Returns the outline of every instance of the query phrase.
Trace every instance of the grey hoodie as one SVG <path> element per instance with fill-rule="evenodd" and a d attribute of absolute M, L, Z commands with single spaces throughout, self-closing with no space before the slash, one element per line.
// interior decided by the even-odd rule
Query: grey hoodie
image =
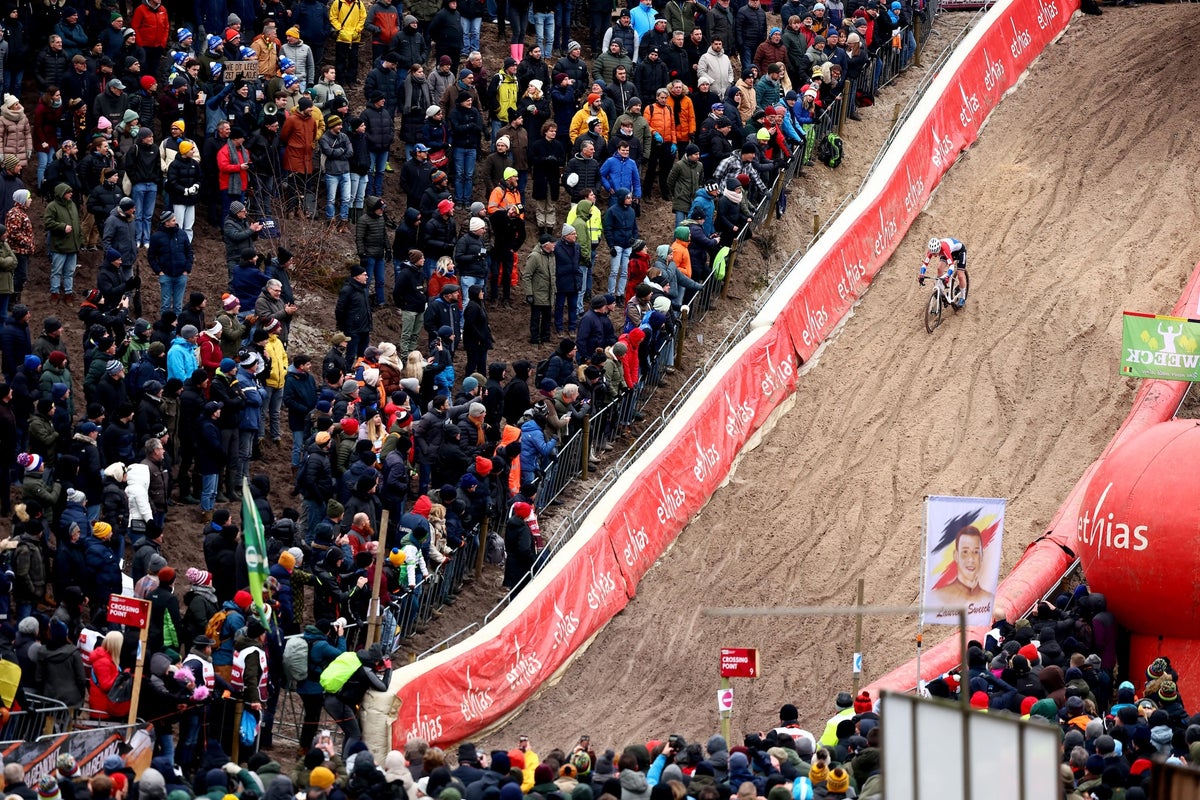
<path fill-rule="evenodd" d="M 645 775 L 639 772 L 626 770 L 621 772 L 619 781 L 621 786 L 621 800 L 650 800 L 650 788 L 647 783 Z"/>

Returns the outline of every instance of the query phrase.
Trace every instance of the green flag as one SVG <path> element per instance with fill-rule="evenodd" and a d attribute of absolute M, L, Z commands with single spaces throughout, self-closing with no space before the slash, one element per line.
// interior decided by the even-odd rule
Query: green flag
<path fill-rule="evenodd" d="M 1200 381 L 1200 322 L 1184 318 L 1124 312 L 1121 374 L 1136 377 L 1169 380 Z"/>
<path fill-rule="evenodd" d="M 267 553 L 263 526 L 247 480 L 244 476 L 242 488 L 242 515 L 243 537 L 249 580 L 249 590 L 256 609 L 264 626 L 269 630 L 270 624 L 265 612 L 263 589 L 268 576 Z"/>

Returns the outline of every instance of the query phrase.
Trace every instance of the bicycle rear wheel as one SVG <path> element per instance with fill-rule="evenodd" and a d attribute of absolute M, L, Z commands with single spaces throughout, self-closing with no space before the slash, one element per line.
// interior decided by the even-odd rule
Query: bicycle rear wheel
<path fill-rule="evenodd" d="M 940 291 L 936 286 L 929 299 L 924 312 L 924 322 L 927 332 L 931 334 L 941 324 L 942 306 Z"/>

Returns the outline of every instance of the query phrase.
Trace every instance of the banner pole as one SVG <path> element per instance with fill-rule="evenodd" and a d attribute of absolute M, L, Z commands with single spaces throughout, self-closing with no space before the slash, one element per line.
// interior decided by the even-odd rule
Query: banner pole
<path fill-rule="evenodd" d="M 924 602 L 927 581 L 928 541 L 929 518 L 930 510 L 929 495 L 925 499 L 925 511 L 923 528 L 921 540 L 921 589 L 918 602 L 919 610 L 918 614 L 916 643 L 917 647 L 916 659 L 917 677 L 916 684 L 918 696 L 922 696 L 924 685 L 921 669 L 921 659 L 923 636 Z"/>
<path fill-rule="evenodd" d="M 853 664 L 852 693 L 854 697 L 858 697 L 862 667 L 862 641 L 863 615 L 861 609 L 864 604 L 864 579 L 859 577 L 857 585 L 857 605 L 860 610 L 856 613 L 855 646 L 854 644 Z"/>
<path fill-rule="evenodd" d="M 731 727 L 731 712 L 723 710 L 720 714 L 720 726 L 722 735 L 728 743 L 729 740 Z M 720 688 L 722 691 L 730 689 L 730 679 L 723 676 L 720 680 Z"/>
<path fill-rule="evenodd" d="M 380 600 L 382 576 L 387 542 L 386 537 L 389 521 L 389 509 L 384 509 L 381 516 L 379 529 L 377 533 L 377 548 L 372 586 L 372 596 L 368 621 L 368 627 L 366 643 L 368 647 L 376 643 L 380 630 L 380 621 L 381 615 Z"/>
<path fill-rule="evenodd" d="M 142 627 L 139 634 L 139 644 L 134 676 L 128 721 L 129 726 L 136 724 L 138 708 L 148 641 L 149 619 Z"/>

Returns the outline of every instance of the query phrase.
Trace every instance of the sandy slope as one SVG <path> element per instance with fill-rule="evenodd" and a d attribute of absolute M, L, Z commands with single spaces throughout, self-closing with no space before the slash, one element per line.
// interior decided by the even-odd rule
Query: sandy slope
<path fill-rule="evenodd" d="M 765 678 L 736 683 L 735 731 L 760 728 L 772 721 L 781 702 L 794 701 L 814 727 L 830 714 L 834 692 L 848 687 L 853 620 L 726 622 L 700 616 L 701 606 L 853 603 L 856 578 L 865 577 L 867 603 L 911 604 L 919 591 L 921 500 L 929 492 L 1009 497 L 1005 570 L 1041 531 L 1071 485 L 1108 440 L 1128 410 L 1133 384 L 1117 377 L 1121 310 L 1168 311 L 1200 253 L 1196 243 L 1199 143 L 1191 122 L 1200 112 L 1200 99 L 1187 86 L 1197 58 L 1190 45 L 1200 27 L 1189 5 L 1109 10 L 1102 18 L 1081 18 L 994 115 L 977 146 L 958 164 L 838 338 L 801 382 L 795 407 L 648 576 L 638 596 L 566 674 L 488 743 L 512 746 L 519 728 L 547 750 L 589 732 L 595 744 L 619 744 L 675 731 L 701 739 L 716 727 L 717 647 L 737 645 L 761 647 Z M 955 235 L 969 244 L 973 292 L 969 309 L 928 337 L 919 318 L 926 292 L 914 280 L 924 241 L 932 234 Z M 910 658 L 915 622 L 894 619 L 867 621 L 867 680 Z M 1165 39 L 1154 48 L 1128 48 L 1128 31 L 1151 22 Z"/>

